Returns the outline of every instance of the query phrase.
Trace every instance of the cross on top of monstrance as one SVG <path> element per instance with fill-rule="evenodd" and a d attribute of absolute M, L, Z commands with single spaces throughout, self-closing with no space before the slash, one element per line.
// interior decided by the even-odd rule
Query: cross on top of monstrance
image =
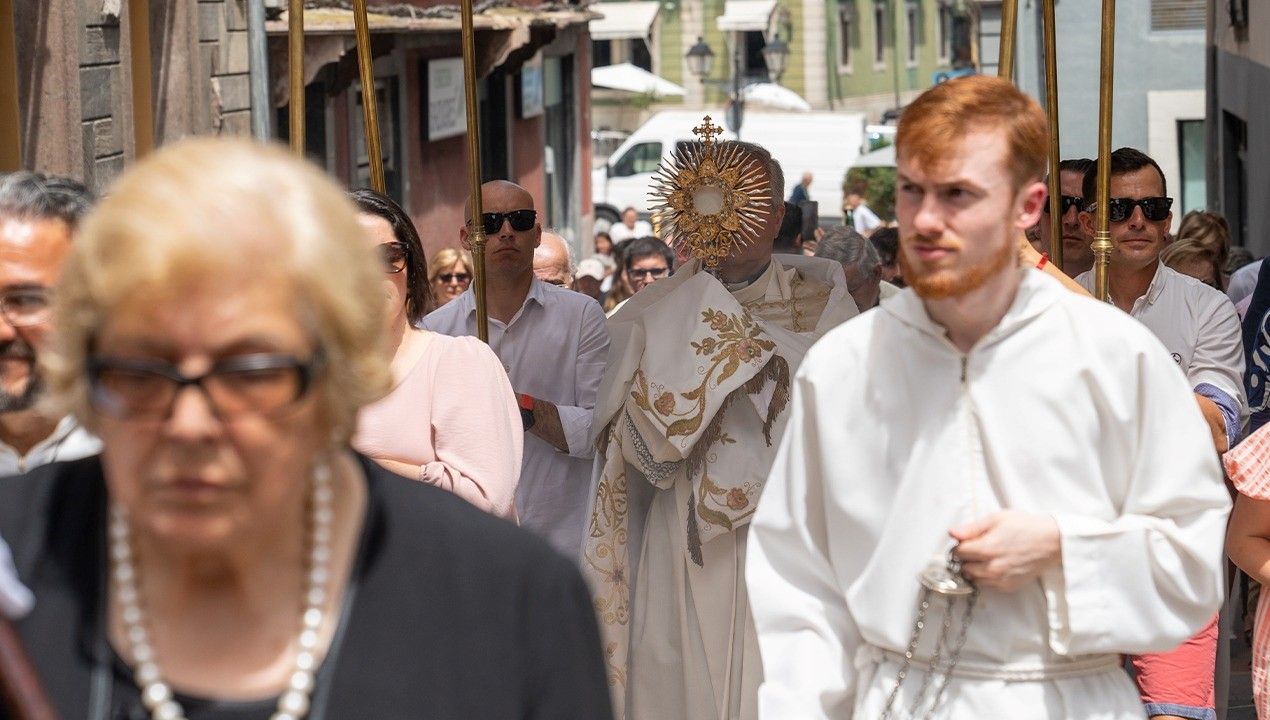
<path fill-rule="evenodd" d="M 714 137 L 723 133 L 723 129 L 713 124 L 710 116 L 705 116 L 702 124 L 693 129 L 693 133 L 702 139 L 703 144 L 708 147 L 714 143 Z"/>

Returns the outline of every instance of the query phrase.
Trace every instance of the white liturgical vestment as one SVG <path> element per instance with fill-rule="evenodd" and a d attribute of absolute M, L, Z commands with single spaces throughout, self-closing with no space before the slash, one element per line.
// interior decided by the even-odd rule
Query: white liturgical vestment
<path fill-rule="evenodd" d="M 762 669 L 743 576 L 748 529 L 786 418 L 792 373 L 809 347 L 825 332 L 857 314 L 839 264 L 824 259 L 780 256 L 750 285 L 731 291 L 693 262 L 636 294 L 609 322 L 613 350 L 596 403 L 595 423 L 599 436 L 590 523 L 583 547 L 583 571 L 591 582 L 608 668 L 616 720 L 755 719 Z"/>
<path fill-rule="evenodd" d="M 746 577 L 766 676 L 758 697 L 761 718 L 879 718 L 895 685 L 917 612 L 920 572 L 951 549 L 948 529 L 1005 508 L 1053 516 L 1061 533 L 1061 562 L 1015 593 L 981 590 L 958 663 L 935 716 L 944 720 L 1097 718 L 1111 720 L 1144 717 L 1135 687 L 1120 667 L 1119 654 L 1169 651 L 1213 618 L 1221 599 L 1222 547 L 1229 502 L 1206 424 L 1176 363 L 1146 328 L 1110 306 L 1067 291 L 1042 273 L 1023 271 L 1025 277 L 1006 316 L 966 354 L 957 351 L 911 289 L 829 334 L 810 350 L 795 378 L 790 419 L 752 526 Z M 907 718 L 929 669 L 946 601 L 936 595 L 906 679 L 894 704 L 896 719 Z M 949 646 L 960 630 L 961 609 L 955 611 Z"/>

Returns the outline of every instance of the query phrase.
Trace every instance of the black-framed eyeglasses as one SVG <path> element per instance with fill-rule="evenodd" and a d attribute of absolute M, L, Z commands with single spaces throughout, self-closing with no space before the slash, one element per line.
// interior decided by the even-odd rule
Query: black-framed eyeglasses
<path fill-rule="evenodd" d="M 1148 221 L 1157 222 L 1164 220 L 1168 215 L 1174 198 L 1156 196 L 1138 199 L 1128 198 L 1110 198 L 1108 205 L 1108 217 L 1111 222 L 1122 222 L 1126 220 L 1132 215 L 1134 207 L 1141 207 L 1144 216 Z M 1097 202 L 1089 204 L 1088 212 L 1093 213 L 1097 211 Z"/>
<path fill-rule="evenodd" d="M 665 267 L 659 268 L 644 268 L 640 269 L 628 268 L 626 273 L 633 278 L 637 278 L 650 277 L 656 279 L 660 279 L 666 276 L 669 272 L 669 268 Z"/>
<path fill-rule="evenodd" d="M 216 416 L 223 418 L 247 413 L 268 414 L 282 410 L 298 401 L 308 392 L 322 364 L 320 352 L 306 361 L 287 354 L 255 353 L 229 357 L 218 362 L 208 371 L 196 376 L 185 375 L 169 362 L 161 360 L 94 356 L 88 360 L 89 397 L 94 408 L 108 415 L 123 419 L 163 419 L 169 416 L 181 390 L 189 386 L 199 386 Z"/>
<path fill-rule="evenodd" d="M 505 220 L 509 221 L 512 229 L 519 232 L 529 230 L 534 227 L 536 219 L 536 211 L 531 209 L 521 209 L 504 213 L 496 212 L 481 213 L 484 232 L 489 236 L 500 231 Z"/>
<path fill-rule="evenodd" d="M 389 274 L 401 273 L 406 267 L 408 251 L 404 243 L 395 240 L 394 242 L 382 243 L 378 247 L 379 255 L 385 272 Z"/>
<path fill-rule="evenodd" d="M 1079 196 L 1060 195 L 1060 215 L 1064 215 L 1073 207 L 1080 209 L 1083 203 L 1083 198 Z M 1044 211 L 1047 215 L 1050 211 L 1050 203 L 1047 201 L 1044 205 Z"/>
<path fill-rule="evenodd" d="M 471 275 L 468 273 L 440 273 L 435 277 L 443 283 L 448 284 L 455 281 L 462 283 L 468 283 L 471 279 Z"/>
<path fill-rule="evenodd" d="M 0 292 L 0 314 L 11 327 L 25 327 L 45 323 L 52 317 L 52 289 L 40 286 L 31 287 L 13 288 Z"/>

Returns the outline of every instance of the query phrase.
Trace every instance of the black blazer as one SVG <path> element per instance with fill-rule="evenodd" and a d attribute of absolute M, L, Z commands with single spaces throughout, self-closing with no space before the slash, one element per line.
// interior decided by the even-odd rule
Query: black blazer
<path fill-rule="evenodd" d="M 543 718 L 608 720 L 611 710 L 598 634 L 588 590 L 575 566 L 531 534 L 484 513 L 443 490 L 393 475 L 363 457 L 358 457 L 367 478 L 368 500 L 365 524 L 335 638 L 317 677 L 309 720 L 453 718 L 457 720 Z M 0 534 L 11 544 L 21 578 L 36 595 L 36 609 L 17 626 L 63 720 L 126 720 L 147 718 L 129 669 L 107 644 L 103 628 L 106 494 L 99 457 L 44 466 L 22 476 L 0 480 Z M 180 697 L 189 720 L 267 720 L 276 701 L 219 702 Z"/>

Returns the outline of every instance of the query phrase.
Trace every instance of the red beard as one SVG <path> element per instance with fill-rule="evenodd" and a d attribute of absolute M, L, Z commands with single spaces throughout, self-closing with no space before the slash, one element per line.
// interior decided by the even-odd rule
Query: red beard
<path fill-rule="evenodd" d="M 962 296 L 980 288 L 990 278 L 1017 263 L 1017 248 L 1007 243 L 1001 251 L 977 264 L 966 268 L 956 268 L 918 269 L 909 259 L 904 248 L 921 238 L 912 235 L 907 242 L 902 242 L 898 257 L 902 275 L 906 283 L 911 286 L 919 297 L 928 300 L 936 300 Z"/>

